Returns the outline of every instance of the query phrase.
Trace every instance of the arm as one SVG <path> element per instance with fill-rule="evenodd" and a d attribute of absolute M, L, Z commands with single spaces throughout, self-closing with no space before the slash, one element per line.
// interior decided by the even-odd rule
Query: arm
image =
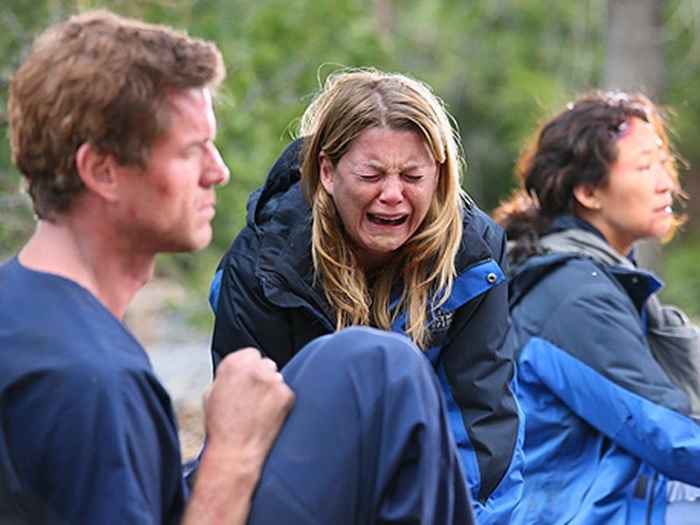
<path fill-rule="evenodd" d="M 136 525 L 162 523 L 182 513 L 183 495 L 177 434 L 167 397 L 152 376 L 131 371 L 115 372 L 109 369 L 76 364 L 70 367 L 49 370 L 26 378 L 2 396 L 9 425 L 4 429 L 7 449 L 22 486 L 20 503 L 31 517 L 30 521 L 40 523 L 107 523 Z"/>
<path fill-rule="evenodd" d="M 248 348 L 234 353 L 222 360 L 217 371 L 216 378 L 205 400 L 206 429 L 208 442 L 198 472 L 194 490 L 183 521 L 183 525 L 244 524 L 247 518 L 253 493 L 266 457 L 280 429 L 293 402 L 293 395 L 270 359 L 262 359 L 258 351 Z"/>
<path fill-rule="evenodd" d="M 256 262 L 250 253 L 257 249 L 253 245 L 257 242 L 252 231 L 246 228 L 236 239 L 230 251 L 220 265 L 220 281 L 215 303 L 215 320 L 212 341 L 212 355 L 215 365 L 227 354 L 241 348 L 251 346 L 259 349 L 265 355 L 271 358 L 281 367 L 292 357 L 294 351 L 291 338 L 289 324 L 284 311 L 267 300 L 255 271 Z"/>
<path fill-rule="evenodd" d="M 216 303 L 216 315 L 212 345 L 212 350 L 215 366 L 222 357 L 239 348 L 250 346 L 257 348 L 281 368 L 300 350 L 313 339 L 334 331 L 334 327 L 321 308 L 308 303 L 305 293 L 317 293 L 307 289 L 298 295 L 294 287 L 285 281 L 285 277 L 269 270 L 262 273 L 256 269 L 259 262 L 251 257 L 248 249 L 241 249 L 240 245 L 246 242 L 245 237 L 251 236 L 251 231 L 245 231 L 236 240 L 233 247 L 220 266 L 220 278 Z M 287 275 L 294 271 L 288 269 Z"/>
<path fill-rule="evenodd" d="M 501 281 L 486 292 L 458 309 L 455 315 L 442 356 L 445 375 L 477 459 L 480 474 L 478 500 L 485 501 L 503 479 L 509 478 L 513 507 L 518 499 L 520 472 L 522 460 L 522 430 L 517 403 L 510 386 L 514 373 L 513 354 L 504 342 L 510 326 L 508 311 L 507 284 L 501 276 Z M 504 249 L 505 239 L 500 229 L 493 226 L 487 230 L 485 238 L 499 266 L 505 267 Z M 497 270 L 502 275 L 501 271 L 496 268 L 485 268 L 484 283 L 487 275 Z"/>
<path fill-rule="evenodd" d="M 152 375 L 127 371 L 118 374 L 106 369 L 84 369 L 75 367 L 31 378 L 16 386 L 3 400 L 10 426 L 4 428 L 7 448 L 23 487 L 22 500 L 17 502 L 31 518 L 31 522 L 102 523 L 145 525 L 168 523 L 182 515 L 184 496 L 177 431 L 167 395 Z M 269 360 L 262 360 L 258 352 L 248 349 L 224 360 L 206 405 L 207 425 L 210 441 L 187 514 L 186 524 L 236 523 L 244 523 L 252 494 L 265 458 L 293 401 L 293 396 Z"/>
<path fill-rule="evenodd" d="M 600 283 L 588 283 L 577 296 L 560 306 L 544 327 L 540 338 L 534 338 L 527 343 L 519 361 L 522 380 L 530 381 L 533 375 L 559 397 L 573 412 L 635 456 L 672 478 L 695 484 L 700 477 L 700 426 L 683 414 L 687 409 L 687 399 L 670 381 L 652 357 L 638 316 L 631 303 L 620 293 L 605 285 L 602 275 Z"/>

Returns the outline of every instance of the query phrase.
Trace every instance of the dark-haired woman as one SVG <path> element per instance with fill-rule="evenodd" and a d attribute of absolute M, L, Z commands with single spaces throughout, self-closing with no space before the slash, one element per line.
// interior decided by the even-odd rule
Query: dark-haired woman
<path fill-rule="evenodd" d="M 642 238 L 668 238 L 679 223 L 672 210 L 673 201 L 682 194 L 662 115 L 645 96 L 620 93 L 593 93 L 581 98 L 545 124 L 518 163 L 521 188 L 495 211 L 496 220 L 506 229 L 512 244 L 509 253 L 514 269 L 509 291 L 513 326 L 508 342 L 518 361 L 518 397 L 526 414 L 524 496 L 513 523 L 554 524 L 629 524 L 700 523 L 700 491 L 693 486 L 700 486 L 700 426 L 692 415 L 698 413 L 698 383 L 697 366 L 698 336 L 680 311 L 662 306 L 654 295 L 662 285 L 653 275 L 637 268 L 631 256 L 634 243 Z M 685 501 L 668 503 L 674 493 Z"/>

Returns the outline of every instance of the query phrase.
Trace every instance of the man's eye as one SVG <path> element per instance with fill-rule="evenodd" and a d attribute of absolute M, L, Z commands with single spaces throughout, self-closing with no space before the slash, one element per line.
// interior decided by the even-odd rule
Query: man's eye
<path fill-rule="evenodd" d="M 182 154 L 183 158 L 191 158 L 197 154 L 198 154 L 200 148 L 196 146 L 189 146 L 182 151 Z"/>

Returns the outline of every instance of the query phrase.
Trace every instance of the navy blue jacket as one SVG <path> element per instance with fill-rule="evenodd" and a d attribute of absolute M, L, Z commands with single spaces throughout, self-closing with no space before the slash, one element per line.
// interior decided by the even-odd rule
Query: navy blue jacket
<path fill-rule="evenodd" d="M 601 263 L 585 256 L 569 253 L 553 253 L 532 257 L 514 273 L 509 287 L 513 328 L 506 344 L 516 355 L 518 366 L 517 396 L 526 415 L 524 494 L 513 524 L 600 524 L 613 525 L 664 524 L 667 477 L 700 486 L 700 426 L 687 416 L 690 407 L 686 395 L 672 383 L 653 357 L 647 343 L 643 310 L 647 298 L 662 286 L 655 277 L 646 272 Z"/>
<path fill-rule="evenodd" d="M 514 372 L 512 356 L 503 345 L 509 326 L 506 277 L 500 265 L 504 259 L 504 235 L 500 228 L 474 206 L 469 205 L 464 218 L 464 239 L 456 261 L 458 275 L 451 296 L 431 320 L 433 346 L 425 351 L 440 379 L 446 398 L 451 426 L 457 443 L 479 523 L 506 523 L 519 498 L 522 479 L 520 474 L 522 434 L 517 403 L 511 389 Z M 319 286 L 314 284 L 310 237 L 310 211 L 299 186 L 299 140 L 287 148 L 270 172 L 264 186 L 251 195 L 248 205 L 247 224 L 222 260 L 212 284 L 211 302 L 216 314 L 212 350 L 215 363 L 226 354 L 244 346 L 257 347 L 283 367 L 309 340 L 335 331 L 335 315 Z M 399 316 L 392 329 L 403 334 L 405 317 Z"/>

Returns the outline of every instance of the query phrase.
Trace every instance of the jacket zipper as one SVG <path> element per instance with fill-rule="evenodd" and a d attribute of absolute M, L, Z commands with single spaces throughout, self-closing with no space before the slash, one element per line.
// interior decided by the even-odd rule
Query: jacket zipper
<path fill-rule="evenodd" d="M 654 499 L 655 487 L 658 475 L 658 473 L 654 473 L 650 487 L 648 503 L 647 502 L 646 522 L 645 520 L 646 525 L 652 525 L 652 518 Z"/>

